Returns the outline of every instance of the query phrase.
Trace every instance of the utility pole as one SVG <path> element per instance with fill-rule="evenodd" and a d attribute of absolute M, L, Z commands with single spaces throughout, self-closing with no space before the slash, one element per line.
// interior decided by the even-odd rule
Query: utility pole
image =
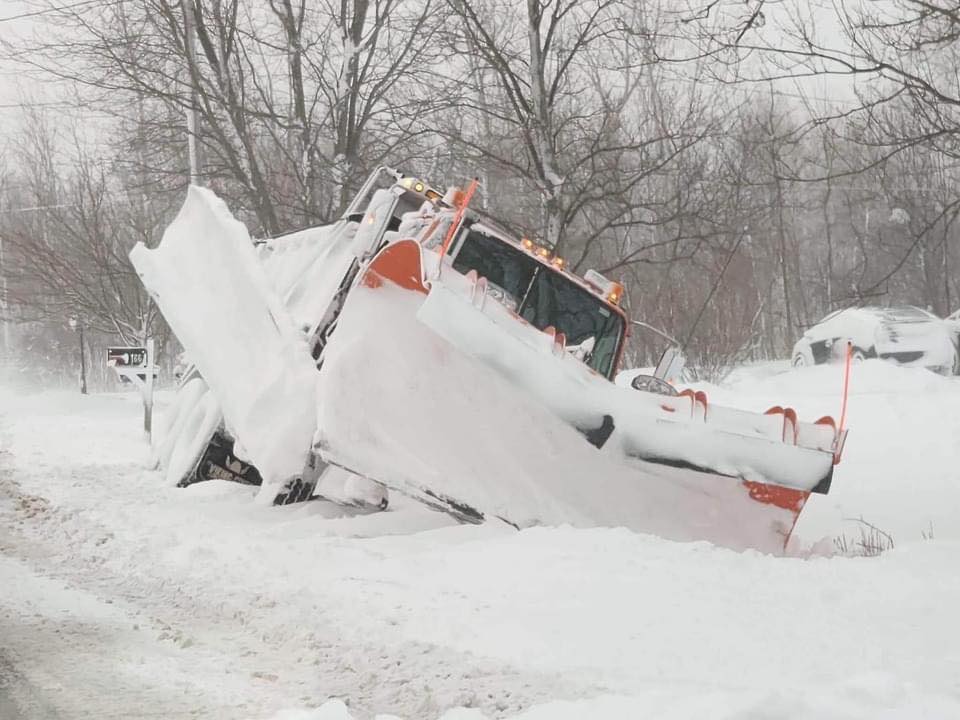
<path fill-rule="evenodd" d="M 78 333 L 79 341 L 80 369 L 79 381 L 81 394 L 87 395 L 87 386 L 85 352 L 84 331 L 82 322 L 75 317 L 70 317 L 68 323 L 70 329 Z"/>
<path fill-rule="evenodd" d="M 8 298 L 8 290 L 6 270 L 4 260 L 3 237 L 0 233 L 0 322 L 3 328 L 3 351 L 0 356 L 10 353 L 10 324 Z"/>
<path fill-rule="evenodd" d="M 190 107 L 187 114 L 188 151 L 190 171 L 190 184 L 195 185 L 200 185 L 200 162 L 197 141 L 197 133 L 199 124 L 196 75 L 198 67 L 196 61 L 196 34 L 194 13 L 197 8 L 193 0 L 181 0 L 184 18 L 185 44 L 190 82 Z"/>
<path fill-rule="evenodd" d="M 84 330 L 82 322 L 79 325 L 80 364 L 81 371 L 80 378 L 80 392 L 85 395 L 88 393 L 87 384 L 84 335 Z"/>
<path fill-rule="evenodd" d="M 143 423 L 144 429 L 148 442 L 152 442 L 153 391 L 154 387 L 154 374 L 156 365 L 154 356 L 155 350 L 155 342 L 153 338 L 149 338 L 146 343 L 147 355 L 146 373 L 144 383 L 142 390 L 143 395 L 144 415 Z"/>

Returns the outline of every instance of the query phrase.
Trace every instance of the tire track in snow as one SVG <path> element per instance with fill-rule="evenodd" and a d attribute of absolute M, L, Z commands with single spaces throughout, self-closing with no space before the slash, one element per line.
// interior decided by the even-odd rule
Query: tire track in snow
<path fill-rule="evenodd" d="M 196 682 L 193 676 L 215 677 L 215 669 L 232 659 L 205 652 L 190 652 L 175 634 L 152 619 L 107 581 L 91 561 L 75 550 L 75 537 L 61 531 L 78 523 L 72 513 L 59 511 L 47 498 L 25 492 L 18 484 L 9 452 L 0 452 L 0 572 L 6 592 L 0 593 L 0 635 L 3 651 L 0 655 L 0 671 L 7 680 L 0 692 L 0 716 L 27 720 L 159 718 L 234 718 L 253 717 L 228 678 L 216 677 L 216 683 Z M 9 445 L 0 421 L 0 446 Z"/>
<path fill-rule="evenodd" d="M 7 720 L 31 720 L 42 717 L 46 720 L 60 720 L 60 716 L 50 704 L 44 700 L 42 691 L 34 686 L 18 671 L 14 662 L 4 650 L 0 648 L 0 718 Z"/>
<path fill-rule="evenodd" d="M 70 590 L 86 593 L 104 604 L 122 608 L 148 636 L 158 654 L 173 653 L 172 665 L 181 670 L 190 665 L 199 689 L 185 704 L 183 697 L 156 700 L 167 717 L 185 717 L 201 707 L 203 717 L 263 717 L 284 707 L 317 705 L 330 696 L 345 698 L 359 718 L 385 711 L 412 718 L 434 717 L 447 707 L 473 706 L 493 716 L 512 714 L 538 702 L 598 692 L 600 688 L 576 686 L 558 677 L 518 672 L 508 666 L 439 647 L 382 635 L 382 622 L 371 622 L 369 634 L 362 628 L 341 628 L 326 618 L 325 597 L 286 597 L 267 586 L 216 588 L 218 578 L 173 573 L 170 568 L 138 558 L 152 539 L 130 537 L 139 517 L 165 500 L 144 495 L 144 485 L 133 480 L 143 472 L 131 464 L 90 464 L 79 458 L 70 467 L 34 468 L 25 473 L 8 459 L 0 461 L 0 499 L 3 515 L 0 543 L 5 554 L 24 560 Z M 112 692 L 113 706 L 142 696 L 145 688 L 126 686 Z M 204 684 L 230 685 L 229 699 L 216 692 L 203 693 Z M 113 513 L 90 511 L 97 502 L 110 503 Z M 91 701 L 88 692 L 80 692 L 72 706 Z M 211 554 L 219 541 L 214 528 L 209 537 Z M 65 501 L 58 488 L 76 488 Z M 175 536 L 155 538 L 156 543 L 177 542 Z M 27 485 L 40 496 L 25 491 L 18 480 L 31 480 Z M 91 497 L 77 502 L 76 490 Z M 309 558 L 304 558 L 303 571 L 310 572 Z"/>

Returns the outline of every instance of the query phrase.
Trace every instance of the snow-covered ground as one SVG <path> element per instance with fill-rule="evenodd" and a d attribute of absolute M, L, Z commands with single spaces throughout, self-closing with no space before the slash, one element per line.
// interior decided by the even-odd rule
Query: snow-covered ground
<path fill-rule="evenodd" d="M 466 526 L 396 496 L 389 512 L 361 516 L 322 502 L 274 509 L 253 502 L 250 489 L 225 483 L 205 483 L 183 490 L 167 487 L 145 465 L 149 453 L 138 428 L 141 411 L 136 396 L 25 393 L 0 385 L 0 718 L 239 718 L 293 720 L 365 718 L 388 713 L 405 718 L 727 718 L 960 718 L 960 574 L 956 570 L 960 539 L 960 380 L 868 361 L 854 368 L 849 413 L 850 438 L 830 496 L 813 496 L 799 522 L 795 558 L 723 550 L 704 543 L 676 543 L 619 529 L 535 528 L 518 532 L 505 525 Z M 830 365 L 795 371 L 768 365 L 739 370 L 722 388 L 706 387 L 712 401 L 761 411 L 773 404 L 792 404 L 806 419 L 839 412 L 840 369 Z M 835 535 L 860 539 L 860 517 L 891 534 L 897 546 L 878 557 L 825 557 Z"/>

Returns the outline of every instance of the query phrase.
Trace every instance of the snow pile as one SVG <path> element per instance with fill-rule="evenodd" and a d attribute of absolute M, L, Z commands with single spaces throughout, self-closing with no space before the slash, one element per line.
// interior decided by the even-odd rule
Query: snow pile
<path fill-rule="evenodd" d="M 960 651 L 954 638 L 960 581 L 955 569 L 960 532 L 957 516 L 936 526 L 936 540 L 893 530 L 898 547 L 877 558 L 790 558 L 725 550 L 706 543 L 676 543 L 622 529 L 559 527 L 514 530 L 503 524 L 463 526 L 398 496 L 389 512 L 362 515 L 321 502 L 269 509 L 250 503 L 250 489 L 233 483 L 202 483 L 184 490 L 158 486 L 157 474 L 146 470 L 137 396 L 0 393 L 0 549 L 17 560 L 3 564 L 0 621 L 5 657 L 51 701 L 51 717 L 138 717 L 146 705 L 162 717 L 272 718 L 287 707 L 285 720 L 326 713 L 435 720 L 656 717 L 665 720 L 787 718 L 791 719 L 960 718 Z M 860 445 L 840 466 L 834 489 L 853 516 L 872 510 L 918 528 L 960 498 L 954 450 L 957 427 L 947 409 L 960 403 L 960 382 L 937 382 L 935 393 L 919 393 L 925 378 L 895 367 L 886 393 L 851 395 L 851 421 Z M 821 404 L 834 393 L 836 371 L 818 376 L 811 369 L 714 391 L 748 407 L 772 388 L 791 402 Z M 922 447 L 913 481 L 905 483 L 886 446 Z M 865 362 L 859 386 L 868 390 L 882 385 Z M 807 514 L 832 505 L 834 494 L 810 498 Z M 438 388 L 450 393 L 498 392 L 442 382 Z M 443 457 L 450 429 L 423 451 Z M 823 526 L 833 535 L 845 528 L 839 523 Z"/>
<path fill-rule="evenodd" d="M 298 327 L 311 329 L 320 321 L 339 287 L 340 282 L 355 259 L 352 242 L 357 230 L 357 223 L 342 221 L 332 225 L 308 229 L 265 242 L 257 249 L 269 281 Z"/>
<path fill-rule="evenodd" d="M 494 370 L 456 350 L 415 319 L 421 297 L 391 285 L 375 290 L 359 287 L 351 295 L 340 318 L 336 338 L 327 348 L 319 386 L 319 445 L 325 457 L 397 489 L 431 491 L 522 527 L 534 525 L 623 526 L 677 540 L 706 539 L 735 548 L 753 547 L 775 553 L 783 547 L 784 528 L 793 520 L 786 511 L 754 502 L 738 480 L 655 465 L 625 458 L 615 443 L 600 452 L 521 387 L 503 380 Z"/>
<path fill-rule="evenodd" d="M 960 436 L 960 377 L 944 377 L 921 368 L 905 368 L 879 360 L 868 360 L 852 366 L 847 422 L 850 432 L 841 464 L 836 467 L 830 495 L 812 497 L 800 518 L 795 532 L 813 538 L 844 531 L 858 537 L 861 518 L 892 534 L 897 542 L 918 540 L 931 534 L 938 538 L 960 539 L 960 446 L 955 439 Z M 759 411 L 775 402 L 795 407 L 801 416 L 828 411 L 839 417 L 843 380 L 843 365 L 838 363 L 793 370 L 776 363 L 738 370 L 724 387 L 700 385 L 718 403 Z"/>
<path fill-rule="evenodd" d="M 506 720 L 618 720 L 649 717 L 661 720 L 756 720 L 763 718 L 782 720 L 823 720 L 827 718 L 839 720 L 915 720 L 919 718 L 954 718 L 959 706 L 954 699 L 946 695 L 920 696 L 911 685 L 897 682 L 895 677 L 880 672 L 857 674 L 832 686 L 787 691 L 759 688 L 752 692 L 740 693 L 718 690 L 680 698 L 671 691 L 653 689 L 639 696 L 601 695 L 591 698 L 545 703 L 510 717 Z M 358 720 L 340 700 L 332 700 L 313 710 L 286 710 L 274 716 L 269 720 Z M 492 716 L 475 709 L 458 708 L 443 713 L 437 720 L 492 720 Z M 394 715 L 376 715 L 373 720 L 402 720 Z"/>
<path fill-rule="evenodd" d="M 579 427 L 598 427 L 604 414 L 612 416 L 617 427 L 609 444 L 619 445 L 624 455 L 682 461 L 725 474 L 809 491 L 831 470 L 833 431 L 828 426 L 798 423 L 798 445 L 783 443 L 783 416 L 745 413 L 712 404 L 699 418 L 687 398 L 673 398 L 635 391 L 606 381 L 567 353 L 553 353 L 551 337 L 519 321 L 504 306 L 491 300 L 480 310 L 463 297 L 462 290 L 469 290 L 469 280 L 451 271 L 443 274 L 443 284 L 435 283 L 416 316 L 457 348 L 483 361 L 568 422 Z"/>
<path fill-rule="evenodd" d="M 171 407 L 164 412 L 153 436 L 154 450 L 151 465 L 162 468 L 167 485 L 177 485 L 195 466 L 213 434 L 223 422 L 223 416 L 219 404 L 201 377 L 193 377 L 180 388 Z"/>
<path fill-rule="evenodd" d="M 255 463 L 264 478 L 265 496 L 272 500 L 277 485 L 302 471 L 314 429 L 312 388 L 316 375 L 306 344 L 268 283 L 245 227 L 231 216 L 224 203 L 208 190 L 191 185 L 183 208 L 165 233 L 159 247 L 151 251 L 139 243 L 130 254 L 141 279 L 217 399 L 228 428 L 238 441 L 238 453 Z"/>

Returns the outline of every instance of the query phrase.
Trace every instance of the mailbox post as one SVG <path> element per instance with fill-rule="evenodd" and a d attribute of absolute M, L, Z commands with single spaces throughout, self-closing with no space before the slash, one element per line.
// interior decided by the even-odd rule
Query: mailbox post
<path fill-rule="evenodd" d="M 140 391 L 143 402 L 144 413 L 143 426 L 149 441 L 152 435 L 153 392 L 156 369 L 154 354 L 155 343 L 152 338 L 147 340 L 146 347 L 107 347 L 107 366 L 112 367 L 122 382 L 133 382 Z"/>
<path fill-rule="evenodd" d="M 79 338 L 79 347 L 80 369 L 79 381 L 81 394 L 88 394 L 87 386 L 85 354 L 84 335 L 83 323 L 72 317 L 68 321 L 69 326 L 73 331 L 78 332 Z"/>
<path fill-rule="evenodd" d="M 147 369 L 145 381 L 145 386 L 143 389 L 144 413 L 144 432 L 146 433 L 148 440 L 152 442 L 152 422 L 153 400 L 154 376 L 155 363 L 154 360 L 154 338 L 147 339 Z"/>

